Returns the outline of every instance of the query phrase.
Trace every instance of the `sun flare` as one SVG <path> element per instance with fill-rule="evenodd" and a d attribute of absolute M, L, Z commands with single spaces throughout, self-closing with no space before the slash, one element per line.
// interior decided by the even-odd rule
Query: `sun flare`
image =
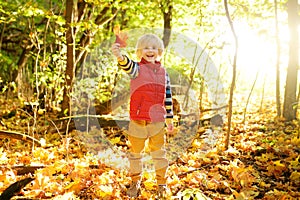
<path fill-rule="evenodd" d="M 276 72 L 275 68 L 276 60 L 276 45 L 273 39 L 268 35 L 269 31 L 265 30 L 255 31 L 244 25 L 240 25 L 242 26 L 238 26 L 239 44 L 238 62 L 238 67 L 241 77 L 245 77 L 247 79 L 255 78 L 257 74 L 264 76 L 266 75 L 275 77 L 275 72 Z"/>

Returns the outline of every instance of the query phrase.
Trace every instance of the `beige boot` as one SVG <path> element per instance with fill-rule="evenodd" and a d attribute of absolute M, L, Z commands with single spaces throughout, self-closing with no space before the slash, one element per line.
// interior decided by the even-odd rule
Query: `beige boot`
<path fill-rule="evenodd" d="M 128 189 L 127 190 L 127 196 L 132 197 L 137 197 L 139 195 L 140 189 L 140 182 L 138 181 L 133 181 L 130 185 Z"/>

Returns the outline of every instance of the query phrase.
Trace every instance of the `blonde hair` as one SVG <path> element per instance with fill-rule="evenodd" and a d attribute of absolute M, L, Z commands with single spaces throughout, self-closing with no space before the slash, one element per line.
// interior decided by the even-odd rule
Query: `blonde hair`
<path fill-rule="evenodd" d="M 153 34 L 146 34 L 142 36 L 138 39 L 136 46 L 136 54 L 139 59 L 142 57 L 141 54 L 142 49 L 146 47 L 154 47 L 158 49 L 159 56 L 161 56 L 164 49 L 164 45 L 163 42 L 157 35 Z"/>

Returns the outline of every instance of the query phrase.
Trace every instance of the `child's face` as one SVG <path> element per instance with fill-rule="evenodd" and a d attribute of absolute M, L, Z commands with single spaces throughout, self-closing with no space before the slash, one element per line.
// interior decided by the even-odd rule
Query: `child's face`
<path fill-rule="evenodd" d="M 157 60 L 160 55 L 161 57 L 161 50 L 154 46 L 146 46 L 142 49 L 141 50 L 141 57 L 145 59 L 147 61 L 153 63 Z"/>

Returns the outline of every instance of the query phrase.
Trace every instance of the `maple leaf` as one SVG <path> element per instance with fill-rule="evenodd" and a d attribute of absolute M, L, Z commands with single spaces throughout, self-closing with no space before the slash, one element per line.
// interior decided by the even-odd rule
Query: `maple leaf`
<path fill-rule="evenodd" d="M 119 26 L 118 25 L 114 27 L 113 30 L 114 33 L 116 37 L 115 43 L 119 43 L 121 48 L 125 48 L 127 45 L 126 40 L 127 42 L 128 37 L 127 33 L 121 31 Z"/>
<path fill-rule="evenodd" d="M 300 172 L 299 172 L 293 171 L 295 172 L 292 172 L 290 176 L 290 180 L 296 184 L 294 185 L 299 184 L 300 184 Z"/>
<path fill-rule="evenodd" d="M 276 161 L 273 161 L 271 165 L 268 165 L 267 169 L 269 174 L 272 175 L 273 175 L 277 178 L 279 178 L 282 174 L 282 173 L 288 169 L 286 168 L 285 164 L 281 163 L 281 161 L 279 160 Z"/>
<path fill-rule="evenodd" d="M 289 168 L 293 170 L 296 170 L 300 169 L 300 163 L 299 165 L 300 161 L 299 163 L 300 157 L 299 155 L 295 160 L 294 162 L 293 160 L 291 161 L 290 162 Z"/>
<path fill-rule="evenodd" d="M 236 160 L 231 163 L 232 172 L 231 170 L 231 175 L 234 181 L 238 183 L 243 187 L 247 187 L 251 186 L 255 179 L 251 173 L 252 167 L 244 168 L 243 164 L 241 167 L 237 165 L 237 160 Z"/>
<path fill-rule="evenodd" d="M 111 196 L 113 193 L 113 189 L 112 185 L 101 185 L 100 184 L 99 189 L 97 192 L 100 197 L 105 198 L 103 197 Z"/>
<path fill-rule="evenodd" d="M 71 182 L 63 188 L 65 189 L 65 190 L 69 192 L 73 191 L 78 192 L 82 189 L 82 187 L 81 189 L 82 184 L 81 180 L 78 178 L 75 179 L 75 180 Z"/>

